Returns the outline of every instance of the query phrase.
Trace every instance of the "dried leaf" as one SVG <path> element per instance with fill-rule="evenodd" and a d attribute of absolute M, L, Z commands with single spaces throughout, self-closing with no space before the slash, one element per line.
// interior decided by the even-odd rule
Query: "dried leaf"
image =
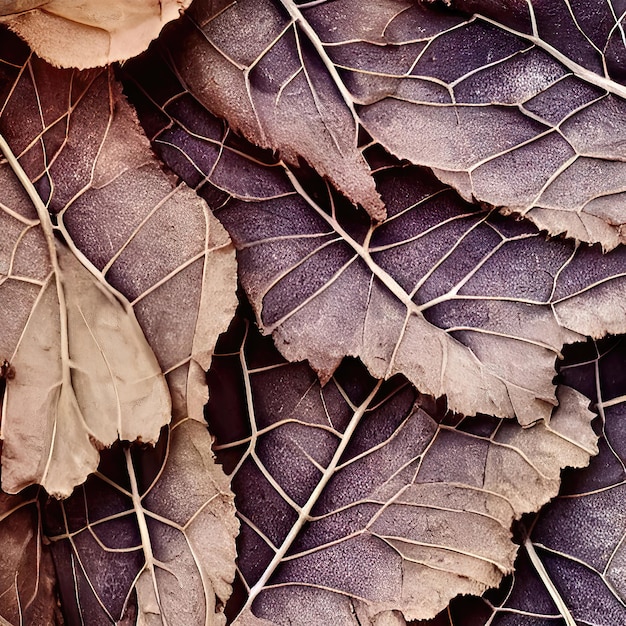
<path fill-rule="evenodd" d="M 422 392 L 446 397 L 450 408 L 468 415 L 480 412 L 505 417 L 515 415 L 524 426 L 549 416 L 556 401 L 553 382 L 555 361 L 564 344 L 582 339 L 582 335 L 624 332 L 626 251 L 619 249 L 610 254 L 561 241 L 547 241 L 534 227 L 470 206 L 419 167 L 403 167 L 381 155 L 375 177 L 390 216 L 378 225 L 325 188 L 317 177 L 293 173 L 224 132 L 222 126 L 192 100 L 173 79 L 166 80 L 166 91 L 143 81 L 143 89 L 164 105 L 152 110 L 136 95 L 146 127 L 162 157 L 207 199 L 239 248 L 239 276 L 265 333 L 272 333 L 279 349 L 291 361 L 307 359 L 325 382 L 345 355 L 359 356 L 376 378 L 403 372 Z"/>
<path fill-rule="evenodd" d="M 509 529 L 514 518 L 540 507 L 558 491 L 560 469 L 566 465 L 585 466 L 597 449 L 586 398 L 571 388 L 560 389 L 560 404 L 550 424 L 522 430 L 515 423 L 489 418 L 469 420 L 445 413 L 398 377 L 386 382 L 370 378 L 356 362 L 347 360 L 323 389 L 312 370 L 303 364 L 288 364 L 271 351 L 268 343 L 240 324 L 222 344 L 223 355 L 217 353 L 210 373 L 211 389 L 208 418 L 217 439 L 216 454 L 232 477 L 241 527 L 238 568 L 247 595 L 238 624 L 259 623 L 249 615 L 276 623 L 339 624 L 375 623 L 377 614 L 400 610 L 407 619 L 431 617 L 458 593 L 481 593 L 511 571 L 515 552 Z M 360 613 L 370 621 L 356 621 L 353 604 L 361 600 Z"/>
<path fill-rule="evenodd" d="M 196 2 L 180 29 L 172 35 L 169 50 L 177 70 L 192 92 L 215 114 L 227 118 L 233 128 L 258 145 L 278 151 L 286 162 L 296 164 L 303 158 L 354 202 L 361 204 L 375 220 L 384 218 L 385 210 L 370 175 L 368 166 L 357 147 L 358 134 L 357 117 L 348 95 L 337 80 L 335 67 L 319 56 L 322 51 L 311 38 L 307 23 L 302 21 L 300 9 L 292 1 L 281 3 L 270 0 L 249 0 L 245 2 Z"/>
<path fill-rule="evenodd" d="M 562 2 L 527 1 L 501 4 L 490 0 L 455 0 L 443 3 L 392 1 L 381 4 L 376 24 L 344 19 L 338 29 L 336 16 L 360 9 L 353 0 L 314 4 L 305 14 L 333 60 L 343 71 L 343 80 L 357 103 L 361 122 L 371 135 L 396 155 L 435 169 L 439 178 L 455 187 L 464 197 L 527 216 L 541 228 L 553 234 L 563 233 L 585 242 L 600 242 L 606 250 L 626 241 L 624 122 L 626 115 L 622 10 L 603 0 Z M 448 7 L 469 12 L 462 16 Z"/>
<path fill-rule="evenodd" d="M 119 446 L 104 453 L 100 470 L 64 502 L 51 502 L 45 512 L 46 531 L 52 542 L 52 550 L 59 578 L 64 611 L 69 623 L 100 624 L 135 623 L 143 625 L 202 626 L 225 624 L 223 606 L 231 591 L 231 583 L 235 573 L 235 539 L 238 529 L 233 500 L 226 477 L 215 462 L 211 447 L 212 439 L 204 426 L 195 420 L 186 419 L 176 423 L 157 449 L 130 450 Z"/>
<path fill-rule="evenodd" d="M 489 594 L 483 601 L 458 598 L 437 619 L 414 626 L 466 626 L 468 614 L 476 626 L 551 626 L 555 624 L 612 626 L 626 622 L 626 590 L 624 572 L 626 517 L 624 505 L 626 446 L 624 442 L 626 346 L 622 337 L 572 347 L 561 370 L 561 378 L 595 400 L 600 417 L 596 429 L 601 432 L 598 455 L 591 460 L 589 467 L 580 472 L 565 472 L 560 495 L 535 517 L 525 520 L 520 530 L 523 541 L 513 575 L 496 594 Z"/>
<path fill-rule="evenodd" d="M 237 3 L 198 1 L 191 12 L 194 25 L 183 25 L 167 45 L 174 65 L 190 91 L 211 111 L 228 119 L 233 129 L 259 145 L 278 149 L 290 165 L 300 155 L 354 201 L 361 202 L 375 219 L 384 216 L 372 201 L 366 201 L 353 188 L 358 180 L 371 199 L 375 191 L 364 181 L 365 168 L 354 155 L 354 135 L 358 124 L 398 157 L 433 168 L 443 181 L 455 187 L 464 197 L 527 216 L 541 228 L 611 249 L 626 241 L 624 122 L 626 118 L 624 45 L 620 10 L 602 0 L 547 3 L 533 0 L 504 6 L 489 0 L 453 0 L 449 2 L 416 2 L 409 0 L 338 0 L 297 4 L 292 0 L 245 0 Z"/>
<path fill-rule="evenodd" d="M 3 625 L 20 626 L 24 624 L 35 624 L 43 626 L 55 626 L 63 623 L 58 607 L 56 583 L 56 577 L 49 547 L 43 542 L 38 495 L 36 488 L 15 496 L 0 493 L 0 543 L 2 547 L 0 554 L 0 621 Z"/>
<path fill-rule="evenodd" d="M 49 493 L 60 497 L 67 496 L 98 464 L 98 447 L 108 446 L 118 438 L 156 442 L 161 427 L 170 420 L 171 406 L 168 389 L 158 364 L 131 309 L 106 284 L 79 262 L 63 244 L 56 243 L 49 214 L 1 136 L 0 146 L 8 160 L 0 169 L 4 189 L 15 189 L 22 180 L 30 194 L 3 208 L 13 238 L 9 239 L 5 259 L 7 270 L 1 287 L 5 305 L 18 319 L 25 321 L 3 337 L 3 353 L 11 355 L 12 377 L 7 382 L 3 401 L 2 440 L 2 484 L 5 491 L 15 494 L 31 484 L 41 484 Z M 36 268 L 36 272 L 48 272 L 42 281 L 31 273 L 21 273 L 21 268 Z M 34 210 L 40 220 L 28 219 Z"/>
<path fill-rule="evenodd" d="M 590 623 L 606 626 L 622 623 L 626 618 L 626 578 L 624 574 L 626 555 L 626 511 L 623 504 L 626 455 L 624 440 L 624 421 L 626 417 L 624 366 L 626 355 L 623 339 L 616 344 L 615 340 L 598 347 L 592 345 L 562 372 L 564 380 L 580 389 L 584 389 L 596 402 L 601 421 L 600 453 L 585 472 L 569 474 L 560 495 L 529 529 L 528 549 L 542 581 L 549 590 L 550 583 L 555 587 L 551 595 L 564 616 L 563 606 L 577 623 Z"/>
<path fill-rule="evenodd" d="M 25 39 L 34 52 L 55 66 L 85 68 L 100 66 L 132 57 L 144 51 L 152 40 L 156 38 L 166 23 L 179 17 L 180 13 L 190 4 L 191 0 L 165 0 L 157 2 L 149 0 L 133 0 L 101 2 L 97 0 L 27 0 L 21 1 L 4 2 L 0 8 L 0 20 Z"/>
<path fill-rule="evenodd" d="M 2 104 L 0 127 L 57 223 L 53 228 L 69 246 L 58 245 L 60 266 L 56 270 L 46 258 L 49 240 L 42 237 L 33 206 L 16 184 L 4 185 L 1 271 L 1 311 L 9 320 L 0 337 L 0 354 L 14 365 L 16 374 L 8 383 L 5 401 L 3 474 L 4 490 L 17 491 L 29 483 L 54 477 L 54 483 L 43 481 L 49 492 L 65 496 L 97 466 L 98 456 L 93 444 L 108 446 L 118 437 L 155 442 L 160 428 L 170 417 L 168 392 L 164 384 L 155 396 L 150 381 L 166 373 L 175 416 L 189 416 L 202 420 L 202 407 L 207 398 L 204 376 L 217 336 L 226 327 L 235 308 L 235 263 L 231 242 L 204 202 L 183 185 L 174 186 L 152 155 L 110 69 L 91 73 L 55 69 L 15 45 L 4 67 L 11 79 Z M 49 313 L 56 308 L 63 319 L 65 309 L 56 303 L 59 279 L 68 305 L 68 340 L 57 345 L 46 337 L 64 326 Z M 53 410 L 57 403 L 68 410 L 48 416 L 39 407 L 47 402 Z M 137 355 L 151 363 L 151 369 L 137 365 Z M 71 434 L 53 433 L 62 422 Z M 45 358 L 31 357 L 34 348 L 45 351 Z M 48 464 L 49 453 L 60 461 L 57 466 Z M 33 411 L 21 414 L 28 401 Z M 14 124 L 15 119 L 28 119 L 28 123 Z M 130 416 L 141 425 L 129 425 Z M 140 396 L 131 386 L 144 390 Z"/>

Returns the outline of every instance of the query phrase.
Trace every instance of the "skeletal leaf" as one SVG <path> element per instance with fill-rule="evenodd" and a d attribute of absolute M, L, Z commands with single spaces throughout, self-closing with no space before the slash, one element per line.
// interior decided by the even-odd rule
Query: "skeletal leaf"
<path fill-rule="evenodd" d="M 241 523 L 238 569 L 246 596 L 240 623 L 252 623 L 249 613 L 275 623 L 357 624 L 352 605 L 360 599 L 362 616 L 400 610 L 407 619 L 430 618 L 458 593 L 481 593 L 511 571 L 516 551 L 509 530 L 512 520 L 542 505 L 558 491 L 560 469 L 566 465 L 585 466 L 597 449 L 586 398 L 570 388 L 560 389 L 560 405 L 548 426 L 542 423 L 530 429 L 493 418 L 465 419 L 447 413 L 425 397 L 419 397 L 401 376 L 386 382 L 370 378 L 356 361 L 346 361 L 323 389 L 312 370 L 303 364 L 286 364 L 253 330 L 240 323 L 222 343 L 223 357 L 218 351 L 210 372 L 211 390 L 208 413 L 210 428 L 216 433 L 218 458 L 231 476 Z"/>
<path fill-rule="evenodd" d="M 3 422 L 3 487 L 15 492 L 31 482 L 42 482 L 50 492 L 65 496 L 98 465 L 97 447 L 108 446 L 118 437 L 155 442 L 161 427 L 170 419 L 170 392 L 175 415 L 201 419 L 206 393 L 203 368 L 207 368 L 217 335 L 228 323 L 235 306 L 235 264 L 229 238 L 202 201 L 183 185 L 174 186 L 155 160 L 110 70 L 85 72 L 56 70 L 15 45 L 4 67 L 11 85 L 3 100 L 0 127 L 46 205 L 38 213 L 52 216 L 46 237 L 32 203 L 37 197 L 27 198 L 5 165 L 2 218 L 6 225 L 3 231 L 0 307 L 11 322 L 3 326 L 0 341 L 0 355 L 12 362 L 16 376 L 7 383 Z M 28 124 L 13 123 L 28 111 Z M 162 372 L 168 375 L 169 391 L 164 384 Z M 57 232 L 67 245 L 55 243 Z"/>
<path fill-rule="evenodd" d="M 143 81 L 143 88 L 160 107 L 150 108 L 138 93 L 136 99 L 153 142 L 163 158 L 207 199 L 239 248 L 239 276 L 265 333 L 272 333 L 279 349 L 291 361 L 307 359 L 325 382 L 345 355 L 359 356 L 376 378 L 403 372 L 423 393 L 447 397 L 449 408 L 467 414 L 484 413 L 517 418 L 524 425 L 549 417 L 556 400 L 553 382 L 555 361 L 563 346 L 588 334 L 596 336 L 626 331 L 624 312 L 626 253 L 620 248 L 605 256 L 598 248 L 579 247 L 565 241 L 547 241 L 534 227 L 467 204 L 423 169 L 405 166 L 371 151 L 370 159 L 377 159 L 376 182 L 390 215 L 379 225 L 348 205 L 309 172 L 292 172 L 229 134 L 170 79 L 166 91 Z"/>
<path fill-rule="evenodd" d="M 29 0 L 24 2 L 17 1 L 3 2 L 0 8 L 0 20 L 25 39 L 34 52 L 55 66 L 85 68 L 105 65 L 135 56 L 145 50 L 166 23 L 179 17 L 180 13 L 189 5 L 191 0 L 167 0 L 156 2 L 149 0 L 133 0 L 101 2 L 97 0 Z"/>
<path fill-rule="evenodd" d="M 119 445 L 105 452 L 98 472 L 65 501 L 50 503 L 44 512 L 46 531 L 51 541 L 65 615 L 69 623 L 101 624 L 134 623 L 145 625 L 202 626 L 226 624 L 223 606 L 230 593 L 235 570 L 235 539 L 238 529 L 233 500 L 226 477 L 215 462 L 211 447 L 212 440 L 204 425 L 188 418 L 175 423 L 156 449 L 146 448 L 132 451 Z"/>

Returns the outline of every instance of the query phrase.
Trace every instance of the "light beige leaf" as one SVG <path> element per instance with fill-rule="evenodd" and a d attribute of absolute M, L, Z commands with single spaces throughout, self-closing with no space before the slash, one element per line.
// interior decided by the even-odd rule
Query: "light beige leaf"
<path fill-rule="evenodd" d="M 0 334 L 0 358 L 11 360 L 17 373 L 7 392 L 6 407 L 38 402 L 31 389 L 40 385 L 44 400 L 51 406 L 57 401 L 67 408 L 64 420 L 79 424 L 68 437 L 56 433 L 53 426 L 34 428 L 32 418 L 18 426 L 9 414 L 5 419 L 4 480 L 8 489 L 23 487 L 16 454 L 25 461 L 33 480 L 54 475 L 65 487 L 46 483 L 49 490 L 66 495 L 97 466 L 97 449 L 119 437 L 153 442 L 171 414 L 162 374 L 166 374 L 174 415 L 201 420 L 207 392 L 203 368 L 208 367 L 216 338 L 227 326 L 235 309 L 236 267 L 233 247 L 227 234 L 201 198 L 183 184 L 177 185 L 159 166 L 111 70 L 84 72 L 55 69 L 26 52 L 12 64 L 7 101 L 1 102 L 0 128 L 45 202 L 42 215 L 53 214 L 52 235 L 45 236 L 34 204 L 38 197 L 31 187 L 30 199 L 7 169 L 3 179 L 0 260 L 0 311 L 8 320 Z M 60 447 L 54 457 L 76 458 L 71 479 L 46 466 L 52 440 Z M 47 345 L 41 329 L 64 329 L 63 311 L 67 311 L 67 354 L 63 356 L 63 342 Z M 47 356 L 33 362 L 25 345 L 34 342 Z M 50 256 L 50 241 L 65 241 L 54 245 L 57 268 Z M 12 120 L 25 117 L 30 123 L 17 126 Z M 160 392 L 154 394 L 154 380 L 159 379 Z M 20 57 L 19 40 L 13 54 Z M 61 307 L 60 288 L 67 307 Z M 143 371 L 134 361 L 144 360 Z M 58 321 L 49 313 L 56 308 Z M 19 431 L 21 439 L 9 441 Z"/>
<path fill-rule="evenodd" d="M 2 483 L 4 491 L 15 494 L 31 484 L 42 484 L 50 494 L 60 497 L 68 496 L 75 485 L 81 483 L 98 465 L 98 448 L 110 445 L 118 438 L 156 443 L 161 427 L 170 420 L 171 405 L 166 382 L 130 306 L 99 277 L 97 270 L 89 271 L 63 244 L 56 241 L 49 215 L 6 143 L 0 137 L 0 146 L 8 159 L 0 173 L 5 180 L 15 177 L 21 180 L 40 218 L 39 223 L 25 224 L 12 250 L 25 255 L 21 262 L 32 266 L 51 267 L 48 276 L 38 286 L 35 302 L 11 297 L 11 287 L 3 289 L 7 303 L 27 317 L 21 333 L 6 337 L 13 348 L 9 353 L 14 374 L 7 382 L 3 405 L 2 437 L 4 441 Z M 22 252 L 20 242 L 32 228 L 42 232 L 32 247 Z M 19 224 L 19 206 L 2 207 Z M 27 283 L 27 277 L 9 279 L 7 274 L 2 283 Z"/>
<path fill-rule="evenodd" d="M 36 54 L 57 66 L 83 68 L 101 66 L 135 56 L 145 50 L 167 22 L 179 17 L 180 13 L 190 4 L 191 0 L 165 0 L 157 2 L 150 0 L 119 0 L 103 2 L 99 0 L 58 0 L 36 1 L 4 3 L 0 10 L 0 20 L 25 39 Z"/>

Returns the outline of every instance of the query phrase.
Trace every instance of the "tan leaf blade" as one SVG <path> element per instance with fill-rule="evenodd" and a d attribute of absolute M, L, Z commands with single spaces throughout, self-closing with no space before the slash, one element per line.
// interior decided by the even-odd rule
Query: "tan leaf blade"
<path fill-rule="evenodd" d="M 145 50 L 151 41 L 156 38 L 166 23 L 179 17 L 180 13 L 190 4 L 191 0 L 165 0 L 157 3 L 150 0 L 140 0 L 104 2 L 97 0 L 82 1 L 52 0 L 29 0 L 21 2 L 4 2 L 0 8 L 0 20 L 26 40 L 34 52 L 55 66 L 85 68 L 105 65 L 135 56 Z"/>
<path fill-rule="evenodd" d="M 231 583 L 234 576 L 235 542 L 238 526 L 228 481 L 215 461 L 211 447 L 212 439 L 205 426 L 191 418 L 174 423 L 155 450 L 148 448 L 132 450 L 118 446 L 103 453 L 103 463 L 97 472 L 66 501 L 52 502 L 44 512 L 47 533 L 50 538 L 58 576 L 62 582 L 61 598 L 68 623 L 104 624 L 124 622 L 152 626 L 214 626 L 226 624 L 223 607 L 231 592 Z"/>
<path fill-rule="evenodd" d="M 514 422 L 487 417 L 468 419 L 446 413 L 397 376 L 386 383 L 370 378 L 356 361 L 346 361 L 323 389 L 312 370 L 303 364 L 287 364 L 241 321 L 222 345 L 224 355 L 216 356 L 210 375 L 212 382 L 208 419 L 217 436 L 217 453 L 227 472 L 231 472 L 242 525 L 238 565 L 241 586 L 246 592 L 241 623 L 250 623 L 247 612 L 276 624 L 374 623 L 375 615 L 400 610 L 407 619 L 430 618 L 459 593 L 479 593 L 498 584 L 503 575 L 512 571 L 516 548 L 511 541 L 510 524 L 524 513 L 536 510 L 558 492 L 561 469 L 567 465 L 583 467 L 597 450 L 587 398 L 566 387 L 559 391 L 560 404 L 550 423 L 523 430 Z M 354 605 L 360 603 L 361 623 L 355 617 Z M 245 406 L 236 398 L 247 397 Z"/>
<path fill-rule="evenodd" d="M 40 484 L 52 495 L 64 498 L 98 466 L 98 448 L 109 446 L 118 438 L 156 443 L 161 427 L 170 420 L 171 408 L 168 388 L 157 361 L 145 338 L 130 306 L 125 306 L 107 285 L 82 265 L 64 245 L 56 242 L 49 214 L 4 140 L 0 136 L 0 146 L 7 159 L 1 175 L 20 179 L 39 215 L 40 245 L 20 260 L 24 264 L 51 268 L 49 275 L 40 285 L 35 302 L 13 296 L 12 283 L 16 283 L 18 295 L 22 283 L 28 283 L 27 277 L 20 277 L 18 267 L 11 267 L 0 287 L 5 295 L 5 305 L 25 315 L 27 320 L 19 335 L 8 336 L 4 347 L 14 373 L 6 384 L 1 432 L 4 443 L 2 450 L 2 488 L 9 493 L 17 493 L 29 485 Z M 10 253 L 15 258 L 28 230 L 38 226 L 24 224 L 26 216 L 19 220 L 21 206 L 5 208 L 7 219 L 15 222 L 13 230 L 19 234 Z M 10 179 L 6 187 L 16 187 Z"/>
<path fill-rule="evenodd" d="M 154 441 L 170 414 L 162 373 L 166 375 L 175 416 L 201 419 L 207 392 L 203 369 L 208 367 L 216 338 L 227 325 L 235 308 L 236 267 L 231 240 L 205 204 L 187 186 L 174 184 L 155 159 L 110 69 L 91 72 L 58 70 L 30 55 L 13 35 L 3 32 L 12 55 L 6 62 L 9 88 L 1 105 L 0 128 L 46 205 L 42 212 L 54 215 L 52 228 L 68 246 L 61 249 L 57 270 L 40 254 L 54 237 L 43 238 L 36 210 L 17 184 L 3 186 L 2 239 L 0 311 L 10 320 L 0 335 L 0 356 L 14 363 L 16 374 L 6 399 L 16 407 L 25 400 L 13 395 L 18 387 L 26 393 L 25 373 L 30 368 L 46 369 L 39 384 L 53 396 L 59 381 L 65 381 L 61 402 L 87 425 L 63 440 L 73 448 L 68 458 L 87 454 L 82 479 L 97 466 L 97 452 L 91 444 L 108 445 L 117 437 Z M 61 284 L 71 325 L 65 358 L 60 351 L 64 345 L 47 351 L 46 358 L 31 362 L 25 351 L 16 352 L 26 325 L 42 340 L 41 330 L 56 324 L 46 310 L 57 298 Z M 53 433 L 50 427 L 33 430 L 43 439 L 38 455 L 49 455 L 44 443 Z M 53 492 L 68 494 L 79 479 L 75 475 Z M 5 458 L 20 447 L 6 434 Z M 107 418 L 94 417 L 105 401 L 112 405 Z M 79 436 L 90 449 L 82 454 L 72 441 Z M 47 366 L 54 357 L 60 359 L 64 373 Z M 7 416 L 8 427 L 30 429 Z M 138 368 L 136 358 L 149 362 L 149 368 Z M 77 415 L 76 406 L 88 407 L 87 415 Z M 154 381 L 159 379 L 160 392 L 153 394 Z M 75 393 L 68 393 L 67 380 L 74 384 Z M 98 429 L 91 433 L 92 421 L 98 421 Z M 110 380 L 109 386 L 100 384 L 104 376 Z M 11 474 L 5 466 L 5 481 Z M 91 378 L 83 374 L 91 367 Z"/>
<path fill-rule="evenodd" d="M 626 428 L 625 382 L 626 344 L 622 336 L 578 344 L 568 349 L 559 377 L 563 383 L 584 392 L 591 398 L 599 415 L 593 427 L 600 434 L 599 451 L 585 470 L 564 473 L 559 495 L 536 515 L 525 518 L 517 527 L 521 544 L 513 575 L 502 583 L 500 589 L 481 598 L 461 597 L 454 599 L 448 608 L 431 621 L 420 622 L 418 626 L 466 626 L 469 615 L 477 626 L 488 626 L 501 623 L 516 626 L 575 626 L 586 624 L 609 626 L 626 623 L 626 579 L 623 574 L 626 557 Z"/>

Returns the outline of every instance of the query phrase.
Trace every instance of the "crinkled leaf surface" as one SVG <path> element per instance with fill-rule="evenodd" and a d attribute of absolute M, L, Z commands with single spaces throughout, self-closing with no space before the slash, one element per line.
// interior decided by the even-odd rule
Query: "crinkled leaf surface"
<path fill-rule="evenodd" d="M 62 623 L 58 605 L 55 573 L 50 549 L 43 541 L 38 494 L 38 488 L 32 488 L 18 495 L 10 495 L 0 492 L 0 544 L 3 548 L 0 552 L 0 623 L 15 626 L 26 624 L 35 624 L 43 626 L 55 626 Z"/>
<path fill-rule="evenodd" d="M 216 337 L 227 325 L 235 306 L 235 260 L 229 238 L 202 200 L 184 185 L 174 185 L 153 156 L 111 70 L 83 72 L 55 69 L 28 53 L 13 36 L 3 32 L 3 71 L 0 129 L 45 203 L 64 244 L 44 239 L 32 203 L 5 163 L 3 189 L 2 265 L 0 269 L 0 307 L 6 320 L 0 338 L 0 356 L 14 363 L 15 377 L 8 381 L 3 413 L 3 489 L 17 491 L 33 481 L 43 483 L 50 492 L 65 496 L 97 466 L 96 446 L 110 445 L 117 437 L 154 441 L 171 414 L 168 391 L 161 379 L 166 373 L 175 415 L 201 418 L 206 392 L 203 367 L 207 369 Z M 149 361 L 152 369 L 141 368 L 138 355 Z M 56 266 L 51 262 L 50 246 L 56 246 Z M 54 476 L 54 484 L 41 479 Z"/>
<path fill-rule="evenodd" d="M 385 216 L 384 208 L 369 174 L 369 169 L 358 148 L 358 119 L 332 64 L 324 65 L 321 61 L 307 23 L 302 21 L 298 6 L 289 0 L 284 3 L 262 0 L 235 2 L 221 0 L 217 2 L 196 2 L 171 40 L 170 52 L 175 65 L 192 92 L 216 114 L 229 120 L 233 128 L 258 145 L 278 151 L 284 160 L 295 165 L 302 157 L 354 202 L 359 203 L 377 220 Z"/>
<path fill-rule="evenodd" d="M 345 71 L 344 79 L 355 99 L 364 105 L 358 112 L 365 128 L 396 155 L 433 168 L 443 180 L 454 185 L 464 197 L 527 215 L 540 227 L 611 248 L 624 241 L 626 165 L 624 161 L 625 75 L 626 50 L 622 24 L 624 6 L 601 0 L 559 0 L 500 3 L 477 0 L 454 0 L 449 4 L 475 15 L 459 15 L 437 3 L 435 7 L 402 1 L 382 3 L 377 23 L 343 19 L 337 28 L 337 16 L 346 15 L 358 4 L 351 0 L 314 5 L 306 14 L 333 60 Z"/>
<path fill-rule="evenodd" d="M 440 178 L 456 187 L 464 197 L 526 215 L 551 234 L 564 233 L 583 241 L 600 242 L 606 250 L 624 241 L 626 174 L 624 143 L 626 53 L 621 4 L 602 0 L 561 0 L 497 3 L 487 0 L 454 0 L 450 2 L 413 2 L 409 0 L 338 0 L 297 4 L 291 0 L 249 0 L 214 3 L 207 0 L 193 4 L 192 25 L 182 29 L 169 47 L 174 64 L 193 94 L 256 144 L 283 149 L 286 161 L 294 162 L 291 153 L 298 154 L 331 179 L 350 199 L 362 201 L 314 151 L 306 132 L 321 134 L 318 118 L 324 119 L 326 131 L 338 136 L 326 120 L 331 113 L 352 131 L 358 123 L 395 155 L 434 168 Z M 325 158 L 336 161 L 337 149 L 329 150 L 324 142 Z M 289 149 L 280 142 L 278 133 L 288 136 Z M 346 162 L 356 175 L 355 157 Z"/>
<path fill-rule="evenodd" d="M 323 624 L 330 620 L 338 624 L 373 623 L 377 614 L 400 610 L 407 618 L 430 618 L 458 593 L 477 593 L 497 584 L 503 574 L 510 572 L 515 552 L 509 529 L 514 518 L 538 508 L 558 491 L 560 469 L 566 465 L 585 466 L 597 447 L 585 396 L 569 388 L 560 388 L 560 405 L 548 426 L 543 423 L 524 430 L 515 423 L 491 418 L 468 420 L 446 413 L 432 401 L 418 395 L 402 376 L 385 382 L 371 378 L 356 361 L 346 361 L 323 389 L 313 371 L 303 363 L 288 364 L 246 324 L 239 322 L 222 342 L 210 372 L 209 425 L 217 437 L 216 454 L 232 478 L 241 525 L 238 567 L 245 598 L 239 623 L 254 623 L 253 614 L 277 624 L 302 623 Z M 358 604 L 359 619 L 353 614 Z"/>
<path fill-rule="evenodd" d="M 20 186 L 14 168 L 24 180 L 26 176 L 11 152 L 4 147 L 9 160 L 0 165 L 0 178 L 4 192 L 2 210 L 7 232 L 1 291 L 5 313 L 14 315 L 14 322 L 3 329 L 2 353 L 10 358 L 12 376 L 6 382 L 2 414 L 3 462 L 2 483 L 5 491 L 16 493 L 33 482 L 43 485 L 52 495 L 65 496 L 98 465 L 98 447 L 109 445 L 119 437 L 130 440 L 141 439 L 155 443 L 162 425 L 169 421 L 171 413 L 170 397 L 164 377 L 131 309 L 81 263 L 65 245 L 56 242 L 48 212 L 27 179 L 31 197 Z"/>
<path fill-rule="evenodd" d="M 175 422 L 155 449 L 147 448 L 132 451 L 119 445 L 103 453 L 100 469 L 66 501 L 50 501 L 44 512 L 46 533 L 52 542 L 52 548 L 66 621 L 71 624 L 139 624 L 149 626 L 204 626 L 225 624 L 223 606 L 230 593 L 235 570 L 235 538 L 238 528 L 232 496 L 227 479 L 215 460 L 211 449 L 212 439 L 203 424 L 189 418 Z"/>
<path fill-rule="evenodd" d="M 239 275 L 265 332 L 272 332 L 280 351 L 291 360 L 307 359 L 325 382 L 345 355 L 359 356 L 376 378 L 403 372 L 423 393 L 447 396 L 450 408 L 466 414 L 516 415 L 523 425 L 549 416 L 555 401 L 553 382 L 555 357 L 564 345 L 588 334 L 596 336 L 626 330 L 624 311 L 626 252 L 620 248 L 605 256 L 600 250 L 562 241 L 548 241 L 534 226 L 472 207 L 420 167 L 402 167 L 378 155 L 376 181 L 390 216 L 378 225 L 330 191 L 314 177 L 303 175 L 300 179 L 279 164 L 261 163 L 266 156 L 250 153 L 250 148 L 232 137 L 171 79 L 158 84 L 151 82 L 149 68 L 134 74 L 159 107 L 142 109 L 144 125 L 163 158 L 206 198 L 239 247 Z"/>
<path fill-rule="evenodd" d="M 124 60 L 141 53 L 158 34 L 166 23 L 177 18 L 192 0 L 120 0 L 101 2 L 97 0 L 11 0 L 0 5 L 0 20 L 26 40 L 33 51 L 55 66 L 85 68 L 105 65 L 117 61 Z"/>
<path fill-rule="evenodd" d="M 612 626 L 626 622 L 626 594 L 624 570 L 626 523 L 624 496 L 626 453 L 624 434 L 626 376 L 625 372 L 626 348 L 623 338 L 613 338 L 570 348 L 560 378 L 596 401 L 600 419 L 593 423 L 600 433 L 599 453 L 582 472 L 564 472 L 560 495 L 534 518 L 524 520 L 520 532 L 529 535 L 520 551 L 512 578 L 495 594 L 488 594 L 484 600 L 467 601 L 464 597 L 453 601 L 449 609 L 423 626 L 466 626 L 468 614 L 472 616 L 472 624 L 496 626 Z"/>

